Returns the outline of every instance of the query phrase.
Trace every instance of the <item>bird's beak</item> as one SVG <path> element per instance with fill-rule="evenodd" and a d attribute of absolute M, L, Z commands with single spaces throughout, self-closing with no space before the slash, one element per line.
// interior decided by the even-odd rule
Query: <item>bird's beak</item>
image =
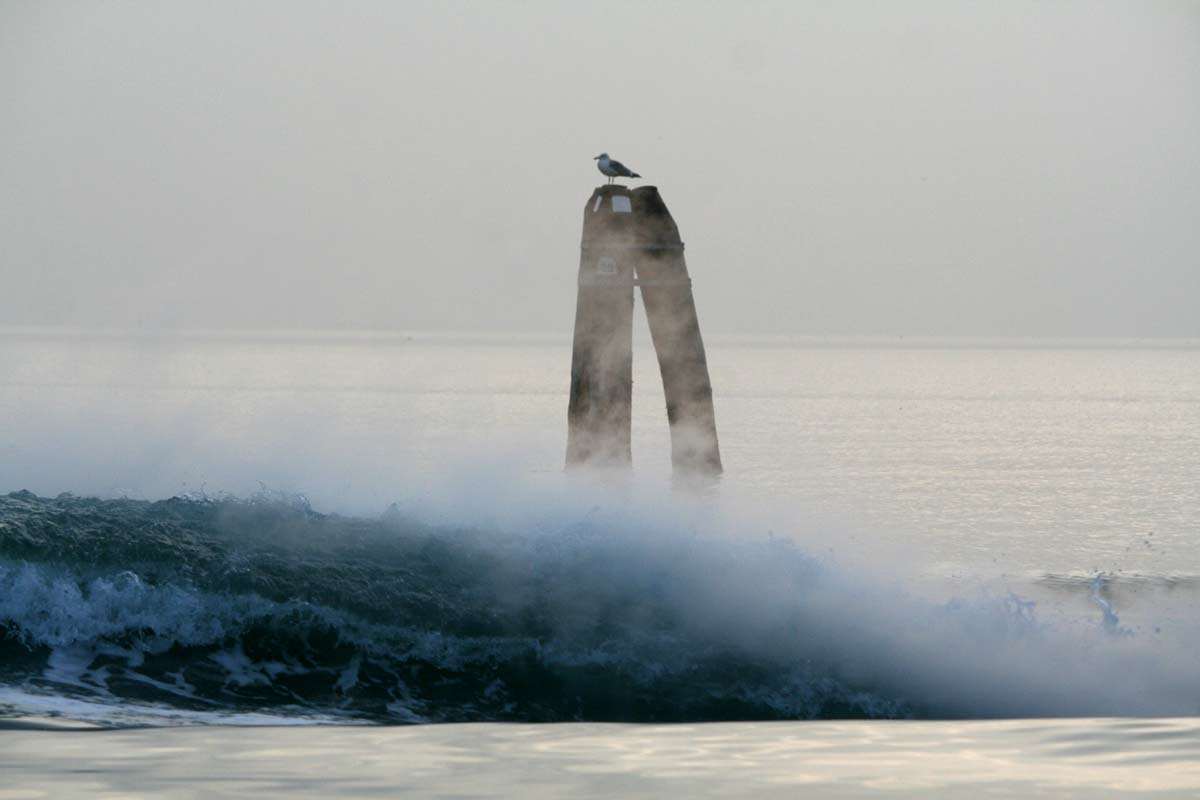
<path fill-rule="evenodd" d="M 593 160 L 597 160 L 601 157 L 599 155 L 595 157 L 594 156 Z"/>

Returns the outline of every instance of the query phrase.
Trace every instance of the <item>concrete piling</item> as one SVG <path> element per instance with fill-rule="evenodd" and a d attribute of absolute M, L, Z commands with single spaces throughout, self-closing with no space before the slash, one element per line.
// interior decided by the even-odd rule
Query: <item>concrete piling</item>
<path fill-rule="evenodd" d="M 636 252 L 635 268 L 661 373 L 671 436 L 672 464 L 676 471 L 716 474 L 722 471 L 716 427 L 712 388 L 691 283 L 684 256 L 684 247 L 676 224 L 656 188 L 648 185 L 634 191 L 634 212 L 639 222 L 640 247 Z"/>
<path fill-rule="evenodd" d="M 673 468 L 678 472 L 717 474 L 722 470 L 707 362 L 679 230 L 655 186 L 632 190 L 616 184 L 596 188 L 585 205 L 568 416 L 567 465 L 619 466 L 631 464 L 630 424 L 632 403 L 632 326 L 633 286 L 640 286 L 663 381 L 671 439 Z"/>
<path fill-rule="evenodd" d="M 621 185 L 597 186 L 584 210 L 568 412 L 567 465 L 618 466 L 631 464 L 632 333 L 634 263 L 630 256 L 636 237 L 631 192 Z"/>

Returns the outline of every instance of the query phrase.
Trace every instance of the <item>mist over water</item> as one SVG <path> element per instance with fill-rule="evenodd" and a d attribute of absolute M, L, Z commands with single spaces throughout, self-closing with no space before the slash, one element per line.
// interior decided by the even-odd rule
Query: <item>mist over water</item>
<path fill-rule="evenodd" d="M 1195 349 L 881 349 L 853 342 L 831 347 L 709 342 L 713 370 L 727 470 L 723 478 L 697 485 L 670 479 L 669 440 L 655 365 L 646 342 L 635 342 L 634 471 L 576 475 L 562 472 L 568 342 L 536 339 L 514 342 L 415 335 L 383 338 L 81 340 L 23 335 L 4 339 L 2 400 L 19 425 L 6 430 L 0 484 L 37 493 L 4 499 L 0 552 L 8 704 L 18 709 L 73 702 L 72 713 L 113 722 L 118 701 L 150 721 L 265 712 L 293 717 L 401 721 L 472 719 L 691 719 L 1195 714 L 1199 572 L 1186 538 L 1195 517 Z M 49 499 L 62 491 L 114 500 Z"/>
<path fill-rule="evenodd" d="M 1198 352 L 1188 347 L 1130 348 L 888 346 L 853 341 L 834 346 L 717 340 L 707 342 L 727 472 L 711 495 L 736 517 L 743 505 L 797 532 L 809 527 L 794 520 L 832 519 L 848 531 L 820 542 L 837 550 L 893 542 L 948 570 L 967 568 L 997 572 L 1200 574 L 1191 536 L 1200 509 Z M 0 444 L 0 485 L 7 489 L 160 499 L 185 492 L 251 494 L 263 488 L 305 495 L 319 510 L 376 514 L 391 504 L 435 504 L 463 515 L 488 498 L 517 515 L 491 477 L 500 473 L 544 486 L 550 503 L 561 485 L 570 361 L 569 339 L 409 335 L 378 337 L 230 338 L 5 337 L 0 345 L 1 391 L 7 421 Z M 670 445 L 657 366 L 646 337 L 634 345 L 633 475 L 625 487 L 652 500 L 670 494 Z"/>
<path fill-rule="evenodd" d="M 1144 591 L 1126 621 L 1099 594 L 1076 597 L 1012 583 L 931 579 L 916 564 L 893 556 L 843 562 L 761 529 L 754 519 L 704 519 L 667 501 L 651 508 L 605 489 L 547 495 L 493 473 L 491 483 L 505 499 L 475 497 L 463 514 L 427 515 L 394 510 L 381 517 L 327 517 L 288 497 L 264 496 L 244 500 L 94 501 L 11 495 L 1 503 L 0 615 L 7 629 L 5 682 L 29 692 L 111 703 L 131 702 L 208 714 L 263 711 L 378 721 L 529 720 L 623 720 L 1175 715 L 1197 712 L 1195 586 L 1178 596 Z"/>

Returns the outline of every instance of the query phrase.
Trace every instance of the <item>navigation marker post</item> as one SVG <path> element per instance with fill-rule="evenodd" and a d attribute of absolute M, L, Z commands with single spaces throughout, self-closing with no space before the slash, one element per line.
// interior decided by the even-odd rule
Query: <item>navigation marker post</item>
<path fill-rule="evenodd" d="M 673 469 L 683 473 L 717 474 L 722 471 L 708 367 L 678 228 L 655 186 L 631 189 L 617 184 L 596 187 L 584 209 L 568 415 L 567 466 L 629 466 L 631 462 L 632 358 L 633 288 L 640 286 L 663 382 L 671 440 Z"/>

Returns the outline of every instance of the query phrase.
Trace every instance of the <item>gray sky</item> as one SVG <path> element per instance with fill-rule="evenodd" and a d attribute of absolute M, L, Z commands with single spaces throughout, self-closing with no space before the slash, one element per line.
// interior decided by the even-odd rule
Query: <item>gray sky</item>
<path fill-rule="evenodd" d="M 682 229 L 706 332 L 812 334 L 1198 336 L 1200 328 L 1200 2 L 970 2 L 610 3 L 0 2 L 0 326 L 465 329 L 571 331 L 582 207 L 599 177 L 591 157 L 606 149 L 657 184 Z"/>

